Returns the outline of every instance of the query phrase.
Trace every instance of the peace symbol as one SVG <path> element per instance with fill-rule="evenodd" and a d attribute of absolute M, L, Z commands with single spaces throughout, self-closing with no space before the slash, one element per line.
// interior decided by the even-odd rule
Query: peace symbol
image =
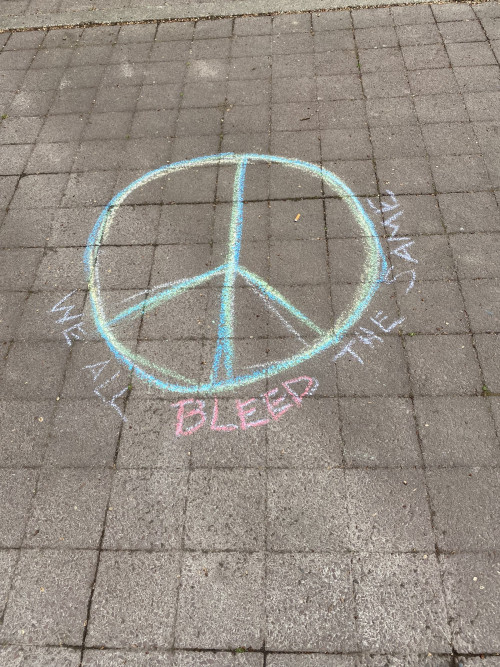
<path fill-rule="evenodd" d="M 361 316 L 387 273 L 387 264 L 375 226 L 352 191 L 333 173 L 312 163 L 270 155 L 222 153 L 173 163 L 149 172 L 133 182 L 113 197 L 101 213 L 89 237 L 84 258 L 88 281 L 90 302 L 97 329 L 116 358 L 132 370 L 139 378 L 164 390 L 180 393 L 196 393 L 213 394 L 255 382 L 265 376 L 271 376 L 293 367 L 338 343 L 348 329 L 352 327 Z M 258 162 L 281 164 L 319 178 L 333 191 L 334 195 L 343 199 L 365 238 L 365 258 L 364 271 L 350 307 L 337 320 L 331 329 L 323 330 L 285 298 L 282 294 L 260 277 L 240 264 L 240 254 L 244 223 L 244 189 L 247 164 Z M 205 273 L 171 283 L 160 291 L 150 292 L 141 302 L 127 308 L 111 319 L 106 318 L 100 287 L 98 257 L 100 248 L 121 205 L 132 191 L 169 173 L 187 170 L 191 167 L 223 164 L 235 166 L 231 216 L 225 261 L 220 266 Z M 215 276 L 222 276 L 217 342 L 209 381 L 201 383 L 161 366 L 130 350 L 118 339 L 113 330 L 115 324 L 126 318 L 137 316 L 175 298 L 190 289 L 211 280 Z M 270 362 L 254 369 L 247 369 L 238 375 L 234 367 L 234 314 L 235 282 L 237 277 L 242 278 L 267 299 L 282 308 L 312 331 L 315 336 L 305 349 L 283 360 Z"/>

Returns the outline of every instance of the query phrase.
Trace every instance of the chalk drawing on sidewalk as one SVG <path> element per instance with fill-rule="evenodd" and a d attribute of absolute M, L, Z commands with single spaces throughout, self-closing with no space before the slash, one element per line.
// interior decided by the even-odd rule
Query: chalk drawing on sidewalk
<path fill-rule="evenodd" d="M 88 281 L 90 302 L 96 327 L 117 360 L 129 368 L 140 379 L 163 390 L 183 394 L 197 394 L 212 395 L 244 386 L 293 368 L 299 364 L 338 344 L 362 316 L 380 285 L 387 281 L 388 265 L 375 225 L 354 193 L 333 173 L 312 163 L 270 155 L 224 153 L 177 162 L 151 171 L 133 182 L 112 198 L 101 213 L 89 237 L 84 258 Z M 240 254 L 244 233 L 245 183 L 248 165 L 260 162 L 277 164 L 323 180 L 325 188 L 345 202 L 352 218 L 359 227 L 365 250 L 364 263 L 351 304 L 337 319 L 332 327 L 326 330 L 319 326 L 259 275 L 240 264 Z M 139 302 L 129 306 L 113 317 L 107 317 L 101 292 L 99 252 L 106 239 L 121 206 L 132 192 L 159 178 L 173 173 L 211 165 L 231 165 L 235 168 L 229 229 L 224 262 L 215 268 L 201 274 L 153 287 L 143 292 L 144 298 Z M 217 340 L 209 380 L 200 381 L 155 363 L 146 357 L 131 350 L 120 340 L 116 330 L 116 324 L 139 317 L 180 296 L 195 287 L 207 284 L 216 277 L 222 280 Z M 301 339 L 304 348 L 284 359 L 237 369 L 234 358 L 235 346 L 234 332 L 235 322 L 235 281 L 241 279 L 278 314 L 290 331 L 296 332 L 293 322 L 299 323 L 311 332 L 311 342 Z M 278 307 L 286 312 L 286 318 L 278 311 Z"/>

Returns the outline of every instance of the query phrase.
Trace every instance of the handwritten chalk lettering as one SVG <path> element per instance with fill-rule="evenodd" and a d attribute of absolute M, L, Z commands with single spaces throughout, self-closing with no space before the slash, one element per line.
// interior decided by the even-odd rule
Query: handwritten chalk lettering
<path fill-rule="evenodd" d="M 397 326 L 405 321 L 404 317 L 398 319 L 393 322 L 388 326 L 384 326 L 383 322 L 388 319 L 388 315 L 382 316 L 384 311 L 379 311 L 374 318 L 370 316 L 370 320 L 380 328 L 384 333 L 388 333 L 394 329 Z"/>
<path fill-rule="evenodd" d="M 70 314 L 75 307 L 75 304 L 63 305 L 77 290 L 74 290 L 66 295 L 47 312 L 52 313 L 63 313 L 63 315 L 56 320 L 56 323 L 63 324 L 80 318 L 80 321 L 73 324 L 62 331 L 68 346 L 71 346 L 75 340 L 81 340 L 86 334 L 82 327 L 83 313 L 74 314 Z"/>
<path fill-rule="evenodd" d="M 414 241 L 406 237 L 389 237 L 387 242 L 395 241 L 400 242 L 404 242 L 399 247 L 390 250 L 390 254 L 397 256 L 406 261 L 417 264 L 419 261 L 411 256 L 408 250 L 413 244 L 414 246 Z"/>
<path fill-rule="evenodd" d="M 128 389 L 128 386 L 124 387 L 109 398 L 103 392 L 104 389 L 112 384 L 120 375 L 120 370 L 106 380 L 93 388 L 94 394 L 100 398 L 104 403 L 111 406 L 120 416 L 122 420 L 126 422 L 127 420 L 116 401 L 124 395 Z M 87 370 L 91 373 L 94 384 L 98 379 L 111 360 L 110 358 L 108 360 L 88 365 L 82 368 L 82 370 Z"/>
<path fill-rule="evenodd" d="M 386 192 L 389 196 L 391 200 L 391 204 L 383 201 L 382 200 L 380 209 L 375 206 L 370 199 L 367 199 L 369 206 L 377 213 L 381 215 L 387 211 L 391 211 L 397 209 L 400 205 L 395 196 L 393 192 L 387 189 Z"/>
<path fill-rule="evenodd" d="M 396 282 L 400 277 L 410 273 L 410 279 L 405 293 L 407 294 L 414 286 L 416 279 L 416 273 L 414 269 L 409 269 L 409 270 L 396 274 L 393 278 L 389 279 L 387 275 L 384 281 L 387 284 L 391 284 Z"/>
<path fill-rule="evenodd" d="M 384 339 L 373 331 L 364 327 L 359 327 L 363 334 L 356 330 L 355 335 L 348 342 L 333 358 L 334 362 L 346 355 L 350 355 L 361 364 L 365 364 L 362 358 L 353 348 L 356 343 L 361 343 L 370 347 L 374 347 L 374 341 L 384 342 Z M 387 326 L 384 322 L 388 319 L 388 315 L 383 315 L 383 311 L 378 311 L 374 317 L 370 317 L 370 321 L 378 327 L 383 333 L 388 333 L 394 329 L 400 324 L 405 321 L 404 317 L 395 320 Z"/>
<path fill-rule="evenodd" d="M 364 327 L 360 327 L 360 329 L 363 333 L 356 332 L 357 338 L 364 344 L 373 347 L 374 345 L 374 340 L 377 340 L 383 343 L 383 339 L 375 333 L 375 332 Z"/>
<path fill-rule="evenodd" d="M 356 342 L 356 338 L 351 338 L 345 346 L 333 357 L 333 361 L 335 362 L 347 354 L 351 355 L 354 358 L 361 364 L 363 365 L 364 363 L 363 359 L 353 350 L 353 346 Z"/>
<path fill-rule="evenodd" d="M 183 399 L 170 406 L 177 409 L 175 431 L 176 437 L 192 435 L 208 423 L 210 430 L 218 432 L 231 432 L 237 430 L 246 430 L 266 425 L 272 421 L 278 421 L 292 406 L 301 407 L 305 397 L 310 396 L 317 390 L 318 382 L 314 377 L 302 376 L 287 381 L 256 398 L 241 400 L 228 401 L 237 417 L 236 423 L 219 423 L 219 399 L 214 398 L 210 420 L 205 400 L 191 398 Z M 278 397 L 274 398 L 281 388 L 285 391 Z M 288 398 L 292 400 L 283 405 Z"/>

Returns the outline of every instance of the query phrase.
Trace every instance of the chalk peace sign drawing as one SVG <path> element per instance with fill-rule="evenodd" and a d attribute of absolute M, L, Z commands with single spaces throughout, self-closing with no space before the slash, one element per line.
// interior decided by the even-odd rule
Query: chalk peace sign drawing
<path fill-rule="evenodd" d="M 88 280 L 90 301 L 97 329 L 117 359 L 131 369 L 139 378 L 164 390 L 179 393 L 200 393 L 210 395 L 243 386 L 292 368 L 338 343 L 344 335 L 359 319 L 386 275 L 387 264 L 375 226 L 352 191 L 333 173 L 312 163 L 270 155 L 225 153 L 186 160 L 163 166 L 143 175 L 114 196 L 101 213 L 89 237 L 85 253 L 85 264 Z M 364 241 L 365 254 L 362 274 L 351 304 L 337 319 L 331 329 L 324 330 L 296 307 L 275 288 L 240 263 L 240 252 L 244 235 L 245 219 L 244 195 L 247 165 L 261 162 L 277 164 L 323 180 L 324 188 L 343 200 L 359 229 Z M 146 298 L 126 308 L 110 319 L 106 316 L 99 280 L 99 253 L 120 207 L 134 190 L 166 175 L 209 165 L 234 165 L 235 170 L 232 197 L 231 214 L 225 261 L 217 267 L 199 275 L 192 276 L 146 290 Z M 129 349 L 118 338 L 115 325 L 128 318 L 138 317 L 170 301 L 175 307 L 175 299 L 187 291 L 210 281 L 217 276 L 222 279 L 217 339 L 209 379 L 201 381 L 186 377 L 175 371 L 164 367 Z M 240 341 L 234 339 L 235 315 L 235 280 L 242 279 L 269 303 L 272 308 L 280 307 L 312 332 L 310 342 L 303 341 L 305 348 L 287 358 L 241 369 L 236 368 L 234 358 L 235 347 Z"/>

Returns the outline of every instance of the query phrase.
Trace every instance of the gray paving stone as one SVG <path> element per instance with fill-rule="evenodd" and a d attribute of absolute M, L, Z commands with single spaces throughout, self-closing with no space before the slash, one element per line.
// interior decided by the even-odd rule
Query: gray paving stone
<path fill-rule="evenodd" d="M 277 240 L 273 245 L 273 250 L 270 261 L 270 277 L 273 285 L 292 285 L 297 282 L 297 277 L 300 276 L 300 282 L 304 284 L 317 284 L 326 282 L 328 278 L 327 274 L 326 249 L 324 240 L 318 241 L 308 241 L 304 240 L 292 241 Z"/>
<path fill-rule="evenodd" d="M 212 652 L 205 651 L 199 652 L 177 651 L 175 654 L 175 667 L 263 667 L 264 663 L 264 658 L 262 653 L 246 653 Z"/>
<path fill-rule="evenodd" d="M 94 396 L 90 399 L 74 400 L 62 398 L 57 404 L 44 462 L 49 466 L 91 467 L 98 467 L 111 466 L 113 462 L 121 424 L 120 416 L 108 405 L 104 404 Z"/>
<path fill-rule="evenodd" d="M 106 523 L 103 547 L 109 549 L 178 549 L 181 544 L 182 518 L 187 490 L 187 472 L 176 471 L 142 470 L 121 470 L 114 477 Z"/>
<path fill-rule="evenodd" d="M 217 21 L 205 21 L 201 20 L 196 22 L 195 27 L 194 38 L 214 38 L 227 37 L 231 36 L 233 20 L 225 18 Z"/>
<path fill-rule="evenodd" d="M 346 464 L 351 467 L 400 467 L 419 466 L 421 462 L 411 404 L 408 399 L 371 397 L 367 399 L 355 398 L 347 398 L 341 399 L 342 432 L 345 444 L 344 453 Z"/>
<path fill-rule="evenodd" d="M 437 198 L 433 195 L 399 195 L 397 199 L 400 204 L 403 214 L 398 220 L 400 223 L 400 229 L 399 233 L 414 235 L 425 234 L 439 234 L 443 232 L 443 227 L 440 208 L 439 208 Z M 387 221 L 391 216 L 391 211 L 387 211 L 384 216 Z"/>
<path fill-rule="evenodd" d="M 441 43 L 442 38 L 437 26 L 431 23 L 422 23 L 420 24 L 405 24 L 397 26 L 396 30 L 399 43 L 402 46 L 419 46 L 427 44 L 436 44 Z M 409 7 L 408 9 L 413 9 Z"/>
<path fill-rule="evenodd" d="M 351 538 L 354 551 L 394 552 L 399 551 L 432 551 L 434 542 L 424 476 L 422 471 L 415 471 L 411 469 L 401 470 L 346 470 L 346 481 Z"/>
<path fill-rule="evenodd" d="M 321 76 L 331 76 L 333 73 L 340 74 L 358 73 L 359 69 L 357 56 L 355 50 L 340 50 L 333 52 L 326 52 L 315 54 L 314 62 L 316 75 Z"/>
<path fill-rule="evenodd" d="M 37 466 L 41 464 L 48 435 L 53 408 L 49 401 L 39 402 L 3 401 L 0 405 L 1 414 L 0 427 L 0 466 L 7 467 Z"/>
<path fill-rule="evenodd" d="M 443 93 L 436 95 L 415 96 L 414 101 L 420 123 L 462 122 L 468 120 L 467 112 L 464 105 L 462 97 L 459 95 Z"/>
<path fill-rule="evenodd" d="M 305 53 L 314 50 L 318 52 L 324 50 L 329 50 L 345 48 L 352 48 L 354 42 L 352 36 L 349 37 L 342 32 L 337 31 L 334 36 L 327 31 L 313 37 L 309 32 L 293 33 L 280 33 L 273 35 L 271 42 L 273 55 L 282 54 Z M 262 42 L 262 54 L 267 51 L 267 41 Z M 351 46 L 343 46 L 348 43 Z M 256 40 L 257 45 L 260 42 Z"/>
<path fill-rule="evenodd" d="M 227 90 L 225 92 L 228 104 L 250 105 L 259 104 L 263 105 L 269 103 L 271 91 L 270 81 L 266 82 L 258 79 L 252 80 L 248 79 L 243 81 L 231 81 L 227 82 Z M 186 89 L 189 85 L 187 83 Z M 226 84 L 220 84 L 225 86 Z"/>
<path fill-rule="evenodd" d="M 78 248 L 49 248 L 44 254 L 39 266 L 34 284 L 36 290 L 60 292 L 68 287 L 75 289 L 85 289 L 86 285 L 86 281 L 83 269 L 82 253 L 82 249 Z M 103 255 L 103 262 L 106 262 L 110 253 L 105 248 L 99 253 Z M 120 249 L 115 249 L 115 256 L 118 254 Z M 114 268 L 112 261 L 106 263 Z M 128 258 L 133 260 L 133 256 Z"/>
<path fill-rule="evenodd" d="M 416 46 L 402 46 L 401 50 L 403 55 L 405 65 L 408 70 L 427 69 L 437 69 L 445 67 L 449 67 L 449 58 L 447 52 L 442 44 L 427 44 Z"/>
<path fill-rule="evenodd" d="M 42 394 L 45 399 L 52 399 L 59 395 L 61 388 L 63 376 L 67 358 L 67 350 L 58 343 L 37 343 L 15 342 L 9 350 L 3 379 L 5 397 L 39 399 Z M 33 374 L 33 368 L 37 368 L 37 373 Z"/>
<path fill-rule="evenodd" d="M 172 647 L 175 601 L 178 584 L 179 560 L 177 555 L 165 553 L 125 552 L 105 552 L 101 554 L 90 615 L 86 644 L 90 647 L 98 647 L 103 646 L 125 648 L 167 648 Z"/>
<path fill-rule="evenodd" d="M 480 397 L 467 396 L 453 397 L 415 398 L 415 409 L 419 426 L 419 434 L 422 441 L 423 456 L 427 466 L 438 466 L 443 467 L 475 465 L 479 466 L 498 465 L 500 451 L 493 421 L 487 399 Z"/>
<path fill-rule="evenodd" d="M 497 349 L 498 341 L 498 334 L 476 334 L 474 338 L 475 343 L 485 380 L 487 389 L 495 393 L 500 392 L 500 384 L 498 380 L 499 376 L 498 373 L 500 362 L 500 356 Z"/>
<path fill-rule="evenodd" d="M 271 60 L 270 56 L 254 56 L 231 59 L 229 69 L 223 61 L 200 61 L 199 67 L 190 67 L 188 73 L 189 78 L 199 78 L 208 74 L 211 78 L 224 79 L 229 75 L 229 80 L 252 80 L 269 79 L 271 76 Z"/>
<path fill-rule="evenodd" d="M 498 139 L 497 134 L 498 134 L 494 125 L 490 123 L 474 123 L 474 130 L 478 138 L 481 147 L 484 153 L 495 153 L 498 145 Z"/>
<path fill-rule="evenodd" d="M 473 121 L 493 121 L 497 118 L 497 114 L 500 103 L 500 93 L 497 91 L 485 91 L 485 92 L 465 94 L 465 101 L 470 118 Z"/>
<path fill-rule="evenodd" d="M 10 585 L 14 571 L 17 559 L 17 551 L 13 550 L 2 550 L 0 553 L 0 613 L 3 615 L 8 598 L 8 594 L 10 589 Z"/>
<path fill-rule="evenodd" d="M 496 64 L 496 60 L 493 52 L 488 43 L 478 42 L 470 42 L 456 44 L 452 43 L 448 43 L 446 47 L 452 67 L 470 66 L 491 65 Z"/>
<path fill-rule="evenodd" d="M 393 128 L 386 127 L 372 128 L 370 135 L 377 164 L 383 159 L 416 156 L 426 156 L 426 151 L 421 130 L 417 126 L 413 127 L 405 127 L 401 126 Z"/>
<path fill-rule="evenodd" d="M 498 332 L 500 329 L 500 313 L 499 290 L 499 284 L 497 280 L 481 279 L 477 280 L 462 280 L 461 285 L 462 291 L 466 306 L 467 314 L 470 321 L 472 330 L 476 332 L 485 333 Z"/>
<path fill-rule="evenodd" d="M 339 30 L 319 32 L 317 35 L 314 35 L 314 49 L 316 53 L 327 52 L 338 50 L 350 50 L 355 48 L 355 43 L 353 33 L 351 29 L 344 30 Z M 359 47 L 360 46 L 372 47 L 369 43 L 363 44 L 360 37 Z M 305 34 L 300 36 L 302 39 L 307 38 L 310 40 L 310 36 Z M 364 31 L 356 31 L 356 37 L 359 32 L 365 32 Z M 296 37 L 294 35 L 286 36 L 287 37 Z M 367 35 L 367 42 L 369 42 L 369 36 Z M 291 40 L 289 44 L 293 44 Z"/>
<path fill-rule="evenodd" d="M 229 470 L 195 470 L 190 474 L 189 493 L 186 511 L 185 544 L 188 549 L 217 550 L 225 549 L 238 550 L 256 550 L 264 548 L 265 532 L 264 527 L 265 477 L 261 471 L 240 469 Z"/>
<path fill-rule="evenodd" d="M 4 209 L 6 208 L 11 200 L 17 186 L 19 180 L 18 176 L 0 176 L 0 185 L 2 186 L 0 190 L 0 206 Z"/>
<path fill-rule="evenodd" d="M 355 32 L 355 37 L 358 48 L 377 48 L 396 47 L 398 44 L 398 39 L 396 31 L 393 26 L 379 26 L 381 27 L 358 28 Z"/>
<path fill-rule="evenodd" d="M 444 599 L 439 578 L 438 564 L 434 555 L 420 554 L 375 554 L 356 556 L 353 565 L 359 628 L 362 648 L 372 651 L 400 651 L 443 652 L 449 651 L 450 644 Z M 383 616 L 376 614 L 375 609 L 379 609 L 382 604 L 386 612 Z"/>
<path fill-rule="evenodd" d="M 493 194 L 488 192 L 468 192 L 466 193 L 458 193 L 442 194 L 438 196 L 439 205 L 447 231 L 454 232 L 500 231 L 500 213 Z"/>
<path fill-rule="evenodd" d="M 45 31 L 31 31 L 29 32 L 24 32 L 12 33 L 4 49 L 5 51 L 12 50 L 25 49 L 38 48 L 46 35 Z"/>
<path fill-rule="evenodd" d="M 318 125 L 318 119 L 316 111 L 316 103 L 310 102 L 272 104 L 271 109 L 271 126 L 272 130 L 281 131 L 288 131 L 292 130 L 299 131 L 315 129 Z M 342 106 L 341 102 L 333 103 L 332 101 L 331 105 Z"/>
<path fill-rule="evenodd" d="M 29 116 L 18 117 L 14 117 L 4 119 L 0 129 L 0 144 L 24 144 L 34 142 L 39 133 L 43 123 L 43 119 Z"/>
<path fill-rule="evenodd" d="M 0 632 L 0 639 L 4 642 L 37 645 L 49 644 L 54 645 L 62 644 L 78 645 L 82 643 L 88 602 L 90 595 L 97 557 L 97 553 L 90 551 L 29 550 L 22 551 L 18 562 L 8 605 L 5 614 L 3 626 Z"/>
<path fill-rule="evenodd" d="M 48 174 L 46 175 L 28 175 L 21 179 L 15 193 L 11 203 L 11 207 L 30 208 L 36 208 L 46 206 L 57 205 L 60 201 L 67 182 L 67 174 Z"/>
<path fill-rule="evenodd" d="M 485 41 L 486 37 L 479 21 L 465 20 L 467 21 L 461 21 L 439 22 L 439 30 L 445 43 L 459 43 Z"/>
<path fill-rule="evenodd" d="M 0 664 L 28 667 L 77 667 L 80 663 L 80 650 L 70 648 L 48 647 L 20 646 L 6 646 L 0 648 Z"/>
<path fill-rule="evenodd" d="M 4 469 L 0 471 L 2 504 L 2 515 L 0 541 L 2 548 L 19 547 L 22 541 L 38 476 L 36 470 Z"/>
<path fill-rule="evenodd" d="M 416 25 L 420 24 L 433 23 L 434 19 L 430 5 L 418 5 L 416 6 L 402 6 L 400 7 L 396 6 L 391 8 L 391 12 L 395 25 Z"/>
<path fill-rule="evenodd" d="M 498 40 L 500 37 L 499 27 L 500 29 L 500 23 L 497 16 L 497 18 L 483 19 L 481 22 L 482 27 L 484 30 L 488 39 L 493 40 Z"/>
<path fill-rule="evenodd" d="M 102 111 L 106 110 L 105 100 L 108 104 L 107 107 L 109 110 L 123 110 L 127 106 L 125 102 L 133 89 L 131 87 L 124 89 L 128 91 L 125 95 L 120 92 L 119 96 L 116 91 L 111 90 L 109 94 L 100 96 L 97 100 L 95 88 L 74 89 L 68 88 L 59 92 L 50 110 L 50 115 L 57 115 L 61 114 L 90 112 L 94 103 L 97 102 L 97 108 L 101 107 Z M 114 105 L 112 109 L 111 108 L 112 103 Z M 112 99 L 110 104 L 109 99 Z"/>
<path fill-rule="evenodd" d="M 185 22 L 173 22 L 159 23 L 156 35 L 156 40 L 160 41 L 179 40 L 192 39 L 195 26 L 195 23 L 191 21 L 187 21 Z"/>
<path fill-rule="evenodd" d="M 410 375 L 415 394 L 445 395 L 449 393 L 466 394 L 474 394 L 480 391 L 481 385 L 478 365 L 470 337 L 465 335 L 452 335 L 433 337 L 425 335 L 420 335 L 411 338 L 407 337 L 405 343 L 409 359 Z"/>
<path fill-rule="evenodd" d="M 237 17 L 234 21 L 234 35 L 261 35 L 270 34 L 272 31 L 272 17 L 268 16 L 261 16 L 257 17 Z"/>
<path fill-rule="evenodd" d="M 183 560 L 181 583 L 175 635 L 175 643 L 177 648 L 235 649 L 241 646 L 257 649 L 261 648 L 264 634 L 264 556 L 258 553 L 251 554 L 223 553 L 185 553 Z"/>
<path fill-rule="evenodd" d="M 471 123 L 433 123 L 422 127 L 423 134 L 429 155 L 433 156 L 432 165 L 435 176 L 437 189 L 441 190 L 440 183 L 449 183 L 446 178 L 451 179 L 448 172 L 450 156 L 455 155 L 461 156 L 457 159 L 457 170 L 461 161 L 465 163 L 462 169 L 470 168 L 472 172 L 478 169 L 478 158 L 473 159 L 461 157 L 481 153 L 480 148 Z M 487 182 L 488 178 L 483 167 L 483 174 L 475 177 Z M 474 185 L 474 174 L 467 186 L 472 189 Z M 460 179 L 454 184 L 456 190 L 460 189 Z M 442 164 L 434 164 L 442 162 Z"/>
<path fill-rule="evenodd" d="M 31 155 L 27 165 L 24 170 L 26 174 L 32 174 L 66 172 L 71 170 L 77 149 L 76 144 L 53 143 L 55 144 L 37 144 Z"/>
<path fill-rule="evenodd" d="M 354 74 L 339 74 L 341 75 L 321 76 L 317 76 L 317 92 L 318 100 L 356 99 L 362 97 L 362 92 L 361 83 L 358 76 Z M 367 74 L 366 77 L 373 76 Z"/>
<path fill-rule="evenodd" d="M 102 649 L 88 649 L 84 651 L 82 665 L 86 667 L 121 667 L 126 664 L 132 667 L 144 667 L 147 665 L 154 667 L 173 667 L 175 658 L 172 652 L 166 652 L 127 650 L 112 650 L 108 649 L 104 650 Z"/>
<path fill-rule="evenodd" d="M 462 296 L 458 283 L 453 281 L 425 281 L 416 283 L 414 288 L 406 295 L 407 286 L 403 283 L 396 283 L 396 289 L 401 310 L 405 317 L 402 327 L 403 333 L 422 333 L 431 334 L 466 333 L 469 329 Z"/>
<path fill-rule="evenodd" d="M 404 66 L 403 56 L 400 48 L 396 47 L 386 47 L 388 48 L 376 49 L 378 48 L 370 49 L 362 48 L 358 50 L 359 56 L 360 68 L 363 73 L 368 72 L 375 72 L 380 71 L 389 72 L 402 70 Z"/>
<path fill-rule="evenodd" d="M 32 149 L 32 145 L 29 144 L 25 145 L 8 145 L 2 147 L 2 154 L 0 158 L 0 173 L 3 175 L 7 175 L 20 174 L 28 159 Z"/>
<path fill-rule="evenodd" d="M 307 403 L 304 410 L 287 409 L 286 422 L 272 420 L 267 429 L 267 438 L 268 444 L 267 463 L 272 468 L 325 468 L 338 466 L 342 463 L 341 449 L 340 428 L 336 403 L 330 399 L 314 399 Z M 279 400 L 283 394 L 282 390 L 270 395 L 271 400 Z M 287 405 L 286 401 L 278 404 L 283 409 Z"/>
<path fill-rule="evenodd" d="M 292 33 L 309 32 L 311 26 L 309 14 L 292 14 L 273 17 L 273 33 Z"/>
<path fill-rule="evenodd" d="M 367 98 L 389 98 L 405 96 L 410 92 L 408 84 L 408 78 L 406 72 L 394 71 L 389 75 L 385 72 L 363 72 L 362 75 L 363 90 Z"/>
<path fill-rule="evenodd" d="M 271 470 L 268 476 L 268 508 L 267 523 L 269 532 L 267 542 L 268 548 L 273 551 L 312 551 L 341 552 L 349 549 L 348 519 L 345 503 L 343 473 L 338 470 L 315 471 L 301 470 Z"/>
<path fill-rule="evenodd" d="M 268 655 L 267 660 L 268 667 L 356 667 L 358 656 L 310 654 L 305 654 L 273 653 Z"/>
<path fill-rule="evenodd" d="M 346 556 L 315 554 L 292 554 L 271 554 L 267 560 L 266 610 L 267 626 L 266 649 L 274 651 L 287 651 L 346 652 L 356 650 L 358 643 L 355 627 L 350 558 Z"/>
<path fill-rule="evenodd" d="M 498 615 L 496 611 L 499 593 L 498 558 L 495 554 L 455 554 L 441 557 L 444 584 L 451 623 L 453 644 L 457 651 L 471 653 L 498 653 Z"/>
<path fill-rule="evenodd" d="M 48 469 L 41 471 L 36 495 L 33 502 L 33 511 L 26 529 L 25 546 L 55 548 L 96 548 L 99 544 L 102 531 L 106 504 L 108 500 L 111 481 L 109 471 L 98 471 L 61 469 L 57 470 Z"/>
<path fill-rule="evenodd" d="M 457 271 L 460 278 L 495 278 L 499 277 L 498 266 L 493 260 L 500 242 L 500 236 L 495 233 L 477 233 L 473 234 L 460 234 L 450 236 L 450 243 L 457 266 Z"/>
<path fill-rule="evenodd" d="M 272 46 L 274 42 L 271 37 L 271 35 L 246 35 L 244 36 L 235 36 L 232 40 L 228 40 L 231 45 L 231 52 L 234 57 L 251 57 L 256 56 L 271 55 L 272 51 Z M 278 35 L 278 44 L 280 40 Z"/>
<path fill-rule="evenodd" d="M 362 355 L 363 362 L 362 366 L 356 358 L 350 355 L 345 355 L 339 358 L 336 363 L 340 393 L 346 396 L 390 396 L 407 395 L 409 391 L 409 382 L 406 372 L 406 368 L 401 341 L 396 337 L 388 335 L 375 354 L 371 349 L 367 353 L 358 345 L 355 352 Z"/>
<path fill-rule="evenodd" d="M 405 249 L 395 240 L 389 248 L 389 260 L 396 272 L 407 270 L 412 267 L 416 272 L 418 278 L 422 280 L 456 280 L 456 275 L 453 257 L 447 238 L 441 234 L 435 235 L 421 235 L 409 238 L 410 245 L 406 246 L 409 256 L 418 262 L 412 262 L 401 258 L 397 253 L 399 248 Z"/>
<path fill-rule="evenodd" d="M 78 28 L 60 30 L 56 29 L 52 29 L 48 31 L 42 44 L 42 48 L 72 48 L 79 40 L 82 34 L 82 30 Z"/>
<path fill-rule="evenodd" d="M 495 666 L 495 662 L 497 662 L 497 656 L 490 656 L 482 658 L 480 657 L 473 657 L 459 656 L 458 660 L 460 665 L 463 667 L 468 667 L 480 664 L 480 661 L 486 667 L 490 665 Z"/>
<path fill-rule="evenodd" d="M 379 11 L 372 8 L 364 8 L 351 12 L 354 29 L 378 26 L 389 26 L 393 25 L 393 18 L 389 8 L 382 8 L 384 11 Z"/>
<path fill-rule="evenodd" d="M 496 516 L 498 512 L 499 469 L 465 468 L 458 468 L 454 470 L 427 470 L 427 476 L 437 540 L 439 548 L 444 551 L 454 551 L 461 550 L 474 551 L 496 549 L 500 538 Z"/>
<path fill-rule="evenodd" d="M 56 117 L 50 116 L 46 118 L 38 137 L 40 141 L 52 142 L 57 141 L 65 142 L 63 141 L 79 140 L 87 121 L 80 113 L 70 113 L 65 115 L 60 115 Z"/>
<path fill-rule="evenodd" d="M 396 195 L 401 194 L 428 194 L 434 192 L 434 187 L 428 158 L 424 157 L 397 157 L 399 158 L 383 159 L 377 160 L 377 173 L 379 181 L 393 191 Z"/>
<path fill-rule="evenodd" d="M 27 292 L 0 292 L 0 340 L 5 344 L 15 337 L 21 317 L 23 307 L 28 295 Z"/>

